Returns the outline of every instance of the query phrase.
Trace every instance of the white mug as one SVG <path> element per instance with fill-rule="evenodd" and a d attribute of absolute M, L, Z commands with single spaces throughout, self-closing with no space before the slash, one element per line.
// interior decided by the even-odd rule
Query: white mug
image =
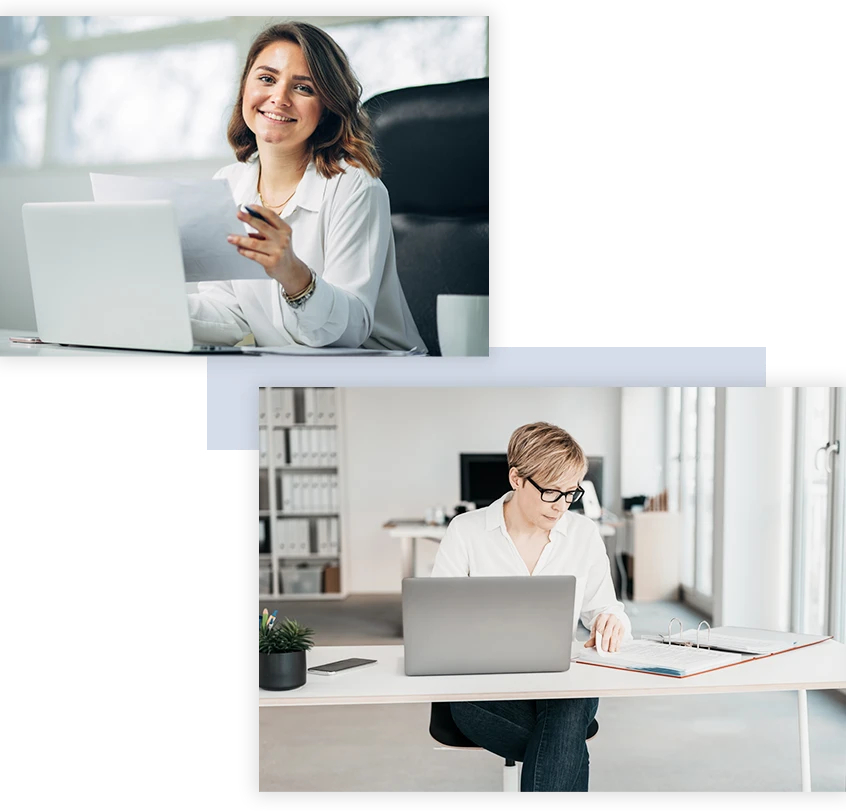
<path fill-rule="evenodd" d="M 441 294 L 437 296 L 437 326 L 440 348 L 442 356 L 487 356 L 489 352 L 489 296 Z"/>

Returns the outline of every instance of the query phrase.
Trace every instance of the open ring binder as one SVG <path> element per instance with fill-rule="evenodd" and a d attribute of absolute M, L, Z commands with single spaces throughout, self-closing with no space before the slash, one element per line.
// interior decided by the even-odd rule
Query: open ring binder
<path fill-rule="evenodd" d="M 683 624 L 681 619 L 677 617 L 672 617 L 668 625 L 668 631 L 667 638 L 659 640 L 667 644 L 672 644 L 690 647 L 694 646 L 694 642 L 683 638 Z M 702 620 L 697 627 L 695 646 L 698 650 L 701 647 L 710 650 L 710 642 L 711 626 L 706 620 Z M 700 645 L 699 635 L 703 624 L 707 627 L 708 634 L 707 641 L 704 645 Z M 674 642 L 672 638 L 672 629 L 674 621 L 679 623 L 679 641 Z"/>

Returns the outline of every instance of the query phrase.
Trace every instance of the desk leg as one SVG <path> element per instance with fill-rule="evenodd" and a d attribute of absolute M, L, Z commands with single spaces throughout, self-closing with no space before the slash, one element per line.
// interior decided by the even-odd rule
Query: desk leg
<path fill-rule="evenodd" d="M 811 792 L 810 762 L 808 724 L 807 690 L 797 690 L 798 701 L 801 775 L 803 792 Z"/>
<path fill-rule="evenodd" d="M 402 578 L 413 577 L 414 573 L 414 567 L 416 547 L 416 539 L 413 537 L 402 537 L 401 542 L 402 574 Z"/>

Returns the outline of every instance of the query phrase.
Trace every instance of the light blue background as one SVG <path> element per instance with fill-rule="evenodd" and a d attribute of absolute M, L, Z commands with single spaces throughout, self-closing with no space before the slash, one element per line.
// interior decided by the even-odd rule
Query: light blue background
<path fill-rule="evenodd" d="M 4 767 L 4 800 L 13 808 L 231 809 L 230 451 L 255 447 L 259 385 L 763 385 L 767 358 L 842 358 L 846 336 L 843 326 L 844 108 L 846 6 L 833 2 L 615 2 L 519 3 L 515 13 L 513 66 L 514 346 L 483 359 L 328 359 L 211 358 L 206 386 L 0 386 L 0 493 L 2 677 L 0 754 Z"/>

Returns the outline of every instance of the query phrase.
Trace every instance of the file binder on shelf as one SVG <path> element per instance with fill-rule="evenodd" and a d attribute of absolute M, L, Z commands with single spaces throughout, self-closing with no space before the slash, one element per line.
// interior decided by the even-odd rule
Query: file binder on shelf
<path fill-rule="evenodd" d="M 265 526 L 260 528 L 260 547 L 271 570 L 267 595 L 287 600 L 302 598 L 294 591 L 282 592 L 278 577 L 284 569 L 303 564 L 306 558 L 322 558 L 322 565 L 331 565 L 338 573 L 341 559 L 338 492 L 339 446 L 336 390 L 330 387 L 261 387 L 259 394 L 259 423 L 260 481 L 260 516 L 265 518 Z M 338 585 L 327 598 L 343 597 L 338 576 Z"/>

